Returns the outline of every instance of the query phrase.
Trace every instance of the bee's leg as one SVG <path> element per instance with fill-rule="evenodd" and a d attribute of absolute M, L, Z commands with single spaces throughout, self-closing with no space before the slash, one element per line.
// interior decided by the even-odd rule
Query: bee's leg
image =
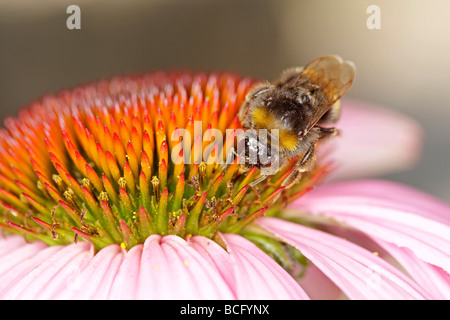
<path fill-rule="evenodd" d="M 318 122 L 318 124 L 332 124 L 336 122 L 340 117 L 341 111 L 341 107 L 339 99 L 338 101 L 334 103 L 330 109 L 330 110 L 327 111 Z"/>
<path fill-rule="evenodd" d="M 315 152 L 315 146 L 313 143 L 303 157 L 302 160 L 298 163 L 298 167 L 300 172 L 305 172 L 310 170 L 314 163 L 315 159 L 314 150 Z"/>
<path fill-rule="evenodd" d="M 335 128 L 324 128 L 316 126 L 317 127 L 313 127 L 319 132 L 319 140 L 322 140 L 332 136 L 335 136 L 339 134 L 339 130 Z"/>
<path fill-rule="evenodd" d="M 235 150 L 236 149 L 232 146 L 231 145 L 229 152 L 228 151 L 226 162 L 229 164 L 231 164 L 234 160 L 235 159 L 239 157 L 239 156 Z M 234 158 L 233 156 L 234 154 Z"/>
<path fill-rule="evenodd" d="M 233 163 L 234 159 L 235 159 L 239 156 L 236 152 L 234 147 L 232 145 L 227 153 L 227 154 L 226 158 L 225 163 L 222 164 L 221 167 L 224 171 L 229 167 L 229 165 Z"/>
<path fill-rule="evenodd" d="M 299 168 L 295 168 L 291 173 L 283 182 L 281 185 L 283 187 L 289 188 L 297 182 L 301 178 L 301 174 L 300 170 L 297 169 Z"/>
<path fill-rule="evenodd" d="M 314 164 L 315 160 L 314 153 L 314 144 L 312 144 L 301 160 L 297 162 L 296 167 L 291 173 L 283 182 L 281 185 L 286 187 L 289 188 L 297 182 L 301 177 L 303 172 L 308 172 Z"/>
<path fill-rule="evenodd" d="M 261 175 L 259 178 L 249 184 L 252 188 L 253 187 L 259 183 L 263 181 L 268 177 L 269 173 L 269 172 L 262 168 L 260 170 L 262 174 Z"/>

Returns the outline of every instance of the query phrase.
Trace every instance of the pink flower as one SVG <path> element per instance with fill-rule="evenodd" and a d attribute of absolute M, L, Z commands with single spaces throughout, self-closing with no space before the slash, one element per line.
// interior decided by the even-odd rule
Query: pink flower
<path fill-rule="evenodd" d="M 95 253 L 94 244 L 80 241 L 69 245 L 48 246 L 40 241 L 29 243 L 20 235 L 0 235 L 0 298 L 5 299 L 298 299 L 321 298 L 378 299 L 450 299 L 450 208 L 445 204 L 412 188 L 385 181 L 364 180 L 362 181 L 325 183 L 297 200 L 275 217 L 259 217 L 246 228 L 236 233 L 217 232 L 213 240 L 202 235 L 187 236 L 151 234 L 144 243 L 127 246 L 133 241 L 129 237 L 126 245 L 110 244 Z M 343 104 L 344 115 L 340 127 L 343 133 L 338 142 L 333 144 L 336 161 L 344 173 L 362 174 L 366 172 L 373 174 L 412 165 L 420 150 L 420 129 L 410 120 L 391 112 L 360 106 L 349 102 Z M 288 251 L 296 249 L 298 260 L 283 255 Z M 296 268 L 305 274 L 298 279 L 294 273 Z M 27 230 L 14 224 L 9 225 L 27 234 Z M 129 230 L 122 224 L 122 233 L 128 236 Z M 53 232 L 57 225 L 55 221 L 53 226 L 41 223 L 43 227 L 50 226 Z M 91 234 L 77 230 L 77 234 L 87 237 Z"/>

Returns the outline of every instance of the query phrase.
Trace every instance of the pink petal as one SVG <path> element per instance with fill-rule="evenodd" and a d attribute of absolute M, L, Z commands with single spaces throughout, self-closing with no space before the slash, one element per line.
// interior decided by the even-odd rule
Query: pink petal
<path fill-rule="evenodd" d="M 344 100 L 342 104 L 342 113 L 341 118 L 335 126 L 341 130 L 341 135 L 330 140 L 326 147 L 332 148 L 331 159 L 335 160 L 338 167 L 329 178 L 336 179 L 374 176 L 394 171 L 405 169 L 415 164 L 420 157 L 423 133 L 419 125 L 411 119 L 394 111 L 376 106 L 371 106 L 366 103 Z"/>
<path fill-rule="evenodd" d="M 45 244 L 40 242 L 28 243 L 20 236 L 8 236 L 8 237 L 0 235 L 0 298 L 3 298 L 3 296 L 14 283 L 27 274 L 42 262 L 49 258 L 59 248 L 55 247 L 46 249 L 47 247 Z"/>
<path fill-rule="evenodd" d="M 35 297 L 37 299 L 54 299 L 63 292 L 65 292 L 70 288 L 72 284 L 71 279 L 92 259 L 93 253 L 93 249 L 87 244 L 83 244 L 76 248 L 80 249 L 78 254 L 69 262 L 57 273 L 54 274 L 50 281 L 43 285 L 37 293 Z M 39 275 L 40 278 L 43 275 Z"/>
<path fill-rule="evenodd" d="M 230 299 L 234 298 L 230 290 L 216 270 L 183 239 L 176 236 L 170 236 L 162 237 L 154 234 L 146 240 L 145 244 L 136 246 L 126 253 L 118 245 L 111 245 L 101 250 L 71 281 L 71 285 L 68 290 L 64 290 L 58 298 L 94 299 Z"/>
<path fill-rule="evenodd" d="M 328 224 L 322 226 L 326 228 L 326 231 L 341 238 L 344 238 L 372 252 L 376 252 L 383 259 L 412 277 L 422 288 L 428 292 L 433 299 L 450 299 L 450 276 L 440 268 L 425 262 L 415 256 L 413 252 L 406 247 L 401 248 L 384 241 L 374 239 L 361 231 L 353 228 L 343 228 L 342 224 Z M 303 286 L 308 293 L 307 288 Z"/>
<path fill-rule="evenodd" d="M 176 236 L 167 236 L 162 238 L 156 235 L 152 235 L 146 241 L 144 245 L 141 261 L 139 283 L 137 297 L 144 299 L 232 299 L 233 295 L 230 289 L 216 269 L 200 254 L 195 250 L 184 240 Z"/>
<path fill-rule="evenodd" d="M 404 268 L 419 285 L 423 288 L 435 299 L 444 300 L 450 300 L 450 277 L 448 273 L 439 268 L 425 262 L 417 258 L 413 252 L 407 248 L 400 248 L 395 245 L 379 240 L 379 244 L 393 256 Z"/>
<path fill-rule="evenodd" d="M 86 264 L 82 267 L 78 268 L 76 272 L 74 272 L 72 277 L 67 277 L 67 286 L 55 297 L 59 299 L 81 299 L 85 300 L 90 299 L 107 299 L 110 291 L 123 259 L 124 253 L 122 249 L 117 245 L 110 245 L 101 250 Z"/>
<path fill-rule="evenodd" d="M 450 226 L 442 222 L 449 219 L 444 215 L 450 214 L 450 208 L 440 202 L 418 192 L 414 192 L 397 184 L 374 181 L 363 181 L 324 185 L 314 190 L 290 206 L 297 210 L 286 212 L 286 216 L 299 214 L 299 211 L 332 218 L 358 229 L 377 240 L 382 240 L 394 244 L 399 247 L 407 247 L 419 258 L 426 262 L 439 266 L 448 272 L 450 271 Z M 412 195 L 416 195 L 414 199 L 407 198 Z M 440 219 L 432 219 L 436 216 Z"/>
<path fill-rule="evenodd" d="M 188 242 L 177 236 L 162 236 L 154 235 L 148 238 L 144 245 L 139 245 L 126 252 L 116 245 L 111 245 L 102 249 L 94 257 L 92 245 L 82 242 L 66 246 L 45 247 L 41 242 L 27 243 L 19 237 L 0 237 L 0 280 L 0 297 L 12 299 L 218 299 L 252 298 L 307 299 L 306 295 L 290 275 L 263 252 L 249 241 L 239 236 L 226 235 L 222 238 L 228 248 L 228 252 L 211 240 L 197 235 Z"/>
<path fill-rule="evenodd" d="M 0 257 L 4 256 L 9 253 L 10 253 L 14 250 L 24 246 L 26 242 L 23 237 L 19 236 L 4 236 L 1 232 L 0 234 Z M 35 242 L 35 246 L 37 251 L 40 248 L 46 247 L 44 243 L 40 242 Z"/>
<path fill-rule="evenodd" d="M 10 274 L 16 274 L 14 281 L 11 281 L 9 285 L 0 292 L 1 299 L 33 299 L 46 298 L 46 292 L 51 291 L 55 286 L 59 286 L 62 279 L 59 276 L 60 273 L 66 273 L 68 268 L 71 270 L 83 262 L 84 258 L 90 253 L 89 248 L 90 246 L 86 243 L 79 243 L 78 245 L 74 245 L 43 248 L 34 256 L 23 260 L 19 267 L 19 271 L 15 266 L 10 269 Z M 25 247 L 30 244 L 24 244 Z"/>
<path fill-rule="evenodd" d="M 366 250 L 350 242 L 327 233 L 297 224 L 274 218 L 259 218 L 256 223 L 282 240 L 297 248 L 341 289 L 350 299 L 421 299 L 429 297 L 426 292 L 401 272 L 382 259 Z"/>
<path fill-rule="evenodd" d="M 450 225 L 450 206 L 442 201 L 434 197 L 412 187 L 391 181 L 379 180 L 369 179 L 371 180 L 361 180 L 348 182 L 334 183 L 330 183 L 322 185 L 306 195 L 293 206 L 315 199 L 319 197 L 330 197 L 337 198 L 342 196 L 347 199 L 350 197 L 361 197 L 375 206 L 394 208 L 403 211 L 409 211 L 415 214 Z"/>
<path fill-rule="evenodd" d="M 318 268 L 313 264 L 309 264 L 304 274 L 298 281 L 298 282 L 312 300 L 339 300 L 346 299 L 346 297 L 340 289 Z"/>
<path fill-rule="evenodd" d="M 224 280 L 230 288 L 234 296 L 234 299 L 238 298 L 237 293 L 236 287 L 237 285 L 235 277 L 234 264 L 227 251 L 225 250 L 215 242 L 205 237 L 199 236 L 195 236 L 191 239 L 190 243 L 194 249 L 202 255 L 212 265 L 216 268 Z"/>
<path fill-rule="evenodd" d="M 113 284 L 111 291 L 110 299 L 118 300 L 131 299 L 137 299 L 137 290 L 139 283 L 139 279 L 141 260 L 143 247 L 141 244 L 130 249 L 125 255 L 124 259 Z"/>
<path fill-rule="evenodd" d="M 201 237 L 195 237 L 191 240 L 197 245 L 198 252 L 206 252 L 218 269 L 227 283 L 233 290 L 237 299 L 309 299 L 307 295 L 289 274 L 283 269 L 269 256 L 248 240 L 238 235 L 230 234 L 221 235 L 227 247 L 228 254 L 215 254 L 217 244 L 207 238 Z"/>

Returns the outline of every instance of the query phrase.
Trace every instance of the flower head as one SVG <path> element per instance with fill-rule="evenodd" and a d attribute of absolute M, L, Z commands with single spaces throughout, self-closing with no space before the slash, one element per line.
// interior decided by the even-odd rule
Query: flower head
<path fill-rule="evenodd" d="M 211 135 L 212 130 L 217 129 L 227 141 L 233 140 L 235 130 L 240 127 L 236 113 L 253 81 L 228 74 L 174 74 L 157 73 L 141 77 L 119 78 L 46 97 L 21 114 L 18 119 L 7 119 L 2 135 L 0 196 L 3 207 L 0 219 L 0 226 L 8 231 L 25 235 L 30 239 L 39 239 L 51 245 L 72 243 L 81 237 L 99 249 L 111 244 L 118 244 L 127 249 L 142 243 L 152 234 L 188 236 L 201 235 L 211 238 L 219 229 L 223 232 L 237 232 L 263 213 L 272 214 L 284 203 L 301 195 L 308 186 L 306 182 L 289 190 L 283 190 L 280 177 L 287 174 L 289 167 L 268 181 L 264 190 L 250 189 L 250 183 L 259 175 L 256 168 L 247 174 L 240 174 L 238 159 L 229 165 L 223 164 L 230 147 L 220 145 Z M 195 126 L 199 123 L 201 127 L 197 132 Z M 188 133 L 181 136 L 181 129 Z"/>
<path fill-rule="evenodd" d="M 0 135 L 0 226 L 6 236 L 0 236 L 0 297 L 7 298 L 266 298 L 304 299 L 313 294 L 308 281 L 311 263 L 320 270 L 318 276 L 335 283 L 348 298 L 436 298 L 449 296 L 449 223 L 447 206 L 422 196 L 421 206 L 409 205 L 403 187 L 373 182 L 323 187 L 306 194 L 330 169 L 329 163 L 322 163 L 291 188 L 282 187 L 282 181 L 294 170 L 293 163 L 255 186 L 251 184 L 260 175 L 257 167 L 243 174 L 239 169 L 239 158 L 227 164 L 227 156 L 240 124 L 236 114 L 254 80 L 226 74 L 155 73 L 149 75 L 115 78 L 46 97 L 22 112 L 17 119 L 7 119 Z M 343 240 L 337 230 L 365 234 L 376 249 L 397 260 L 411 277 L 387 262 L 385 257 L 373 254 L 366 242 Z M 394 201 L 378 193 L 382 189 L 400 194 Z M 438 284 L 429 285 L 417 268 L 434 277 Z M 405 125 L 412 138 L 417 127 Z M 284 210 L 287 203 L 294 201 L 293 210 Z M 392 161 L 392 153 L 385 159 L 378 153 L 381 160 Z M 400 148 L 411 147 L 402 141 Z M 430 211 L 425 203 L 434 204 Z M 221 135 L 212 135 L 214 128 Z"/>

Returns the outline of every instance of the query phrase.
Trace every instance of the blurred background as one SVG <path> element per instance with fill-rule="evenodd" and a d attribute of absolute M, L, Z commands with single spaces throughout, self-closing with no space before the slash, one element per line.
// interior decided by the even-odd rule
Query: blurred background
<path fill-rule="evenodd" d="M 335 53 L 353 61 L 357 67 L 357 78 L 348 96 L 382 105 L 411 116 L 425 128 L 424 156 L 416 167 L 404 172 L 386 175 L 387 179 L 403 182 L 417 187 L 450 202 L 450 35 L 450 1 L 444 0 L 371 0 L 248 0 L 190 0 L 126 0 L 91 1 L 85 0 L 0 0 L 0 118 L 17 114 L 18 109 L 44 94 L 113 75 L 164 69 L 186 68 L 205 71 L 230 70 L 249 76 L 274 80 L 282 69 L 293 66 L 302 65 L 320 55 Z M 381 10 L 381 30 L 369 30 L 366 26 L 367 6 L 377 4 Z M 67 7 L 74 4 L 81 8 L 81 30 L 66 29 Z"/>

